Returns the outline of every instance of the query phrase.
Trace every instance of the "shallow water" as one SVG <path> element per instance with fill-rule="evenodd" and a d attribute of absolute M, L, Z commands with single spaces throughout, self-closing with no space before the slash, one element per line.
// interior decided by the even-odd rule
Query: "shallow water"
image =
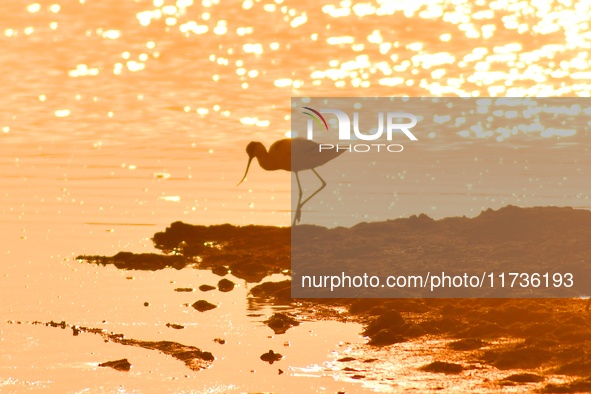
<path fill-rule="evenodd" d="M 335 374 L 346 381 L 352 381 L 351 377 L 357 375 L 363 376 L 363 386 L 377 392 L 434 391 L 445 393 L 470 392 L 485 393 L 492 393 L 502 391 L 497 383 L 511 374 L 526 373 L 532 373 L 532 370 L 525 370 L 513 369 L 509 373 L 473 360 L 465 364 L 466 356 L 449 350 L 447 346 L 451 341 L 427 336 L 422 339 L 393 345 L 385 348 L 377 348 L 355 345 L 348 346 L 345 352 L 338 355 L 330 365 L 335 368 Z M 465 370 L 458 374 L 445 374 L 421 371 L 420 368 L 435 361 L 454 362 L 464 363 Z M 506 385 L 501 388 L 503 393 L 531 392 L 542 387 L 538 382 L 519 385 Z M 563 375 L 547 375 L 546 383 L 559 384 L 573 380 Z M 484 348 L 486 350 L 512 341 L 505 338 L 494 342 Z M 336 361 L 343 353 L 356 360 L 345 363 Z M 355 371 L 343 371 L 344 364 Z M 541 368 L 533 372 L 543 372 Z"/>
<path fill-rule="evenodd" d="M 199 292 L 177 293 L 174 288 L 217 282 L 211 273 L 189 269 L 138 273 L 79 263 L 73 258 L 80 254 L 112 255 L 120 251 L 153 252 L 149 238 L 172 222 L 290 225 L 290 174 L 252 169 L 246 182 L 236 187 L 246 165 L 245 144 L 252 139 L 268 144 L 289 134 L 289 96 L 490 95 L 589 96 L 589 9 L 587 3 L 505 1 L 487 2 L 324 2 L 245 1 L 229 4 L 214 0 L 136 1 L 61 0 L 57 3 L 7 2 L 0 3 L 0 38 L 4 93 L 0 98 L 0 222 L 2 227 L 0 283 L 0 389 L 9 391 L 46 390 L 76 392 L 89 391 L 272 391 L 293 392 L 302 386 L 314 391 L 401 390 L 404 378 L 395 386 L 353 380 L 331 371 L 332 352 L 344 351 L 340 342 L 363 343 L 358 325 L 330 322 L 307 322 L 283 335 L 271 335 L 261 316 L 251 317 L 244 282 L 234 292 L 203 294 L 223 306 L 203 315 L 183 305 L 203 296 Z M 590 161 L 583 134 L 570 137 L 551 137 L 535 155 L 549 157 L 532 166 L 529 136 L 516 136 L 499 143 L 493 138 L 468 138 L 487 146 L 466 169 L 465 162 L 451 163 L 456 172 L 437 165 L 462 145 L 441 135 L 441 149 L 406 158 L 398 173 L 392 218 L 425 212 L 432 216 L 476 215 L 481 209 L 506 205 L 568 205 L 590 207 L 583 178 Z M 218 359 L 209 371 L 192 372 L 176 360 L 153 351 L 111 344 L 89 333 L 73 338 L 70 331 L 39 326 L 7 324 L 7 320 L 27 322 L 53 320 L 104 328 L 138 339 L 173 340 L 211 350 Z M 96 367 L 96 363 L 126 357 L 135 365 L 129 375 Z M 271 347 L 287 356 L 272 367 L 257 359 Z M 496 186 L 507 172 L 519 175 L 502 190 Z M 269 316 L 274 308 L 262 305 L 255 313 Z M 168 322 L 187 325 L 183 331 L 165 327 Z M 212 341 L 221 334 L 229 341 L 223 346 Z M 321 211 L 321 200 L 309 210 Z M 526 154 L 511 149 L 524 146 Z"/>

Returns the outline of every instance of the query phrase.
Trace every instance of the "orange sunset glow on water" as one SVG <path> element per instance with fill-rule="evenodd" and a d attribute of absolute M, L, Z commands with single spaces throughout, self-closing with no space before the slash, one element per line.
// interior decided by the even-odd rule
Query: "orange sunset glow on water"
<path fill-rule="evenodd" d="M 591 2 L 563 0 L 417 0 L 330 1 L 248 0 L 60 0 L 0 3 L 2 94 L 0 98 L 0 209 L 2 236 L 0 280 L 0 392 L 343 393 L 398 392 L 591 392 L 591 321 L 587 299 L 591 291 L 568 293 L 566 298 L 475 298 L 291 299 L 292 257 L 313 265 L 307 254 L 329 249 L 327 267 L 352 258 L 358 245 L 377 247 L 369 262 L 377 267 L 392 256 L 421 268 L 445 263 L 461 265 L 515 263 L 527 267 L 554 267 L 561 272 L 574 266 L 586 275 L 591 262 L 589 198 L 591 103 Z M 308 200 L 321 183 L 307 168 L 297 179 L 286 167 L 266 168 L 261 158 L 276 140 L 307 137 L 296 116 L 329 133 L 338 127 L 334 119 L 317 118 L 324 98 L 360 98 L 352 108 L 361 110 L 364 97 L 429 98 L 472 98 L 476 110 L 430 116 L 430 130 L 417 130 L 418 143 L 409 143 L 385 165 L 355 154 L 333 155 L 317 168 L 327 186 Z M 525 116 L 510 99 L 561 98 Z M 300 256 L 291 253 L 292 223 L 308 237 Z M 536 120 L 513 128 L 508 124 L 522 115 Z M 305 205 L 291 205 L 298 200 L 297 182 L 301 181 Z M 388 231 L 390 236 L 377 245 L 370 236 Z M 256 153 L 245 151 L 251 141 L 261 142 Z M 550 128 L 537 120 L 544 117 L 553 122 Z M 566 125 L 561 115 L 577 120 Z"/>

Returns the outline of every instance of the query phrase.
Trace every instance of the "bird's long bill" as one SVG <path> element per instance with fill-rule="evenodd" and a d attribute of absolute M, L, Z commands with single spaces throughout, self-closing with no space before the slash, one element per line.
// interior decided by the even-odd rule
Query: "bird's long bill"
<path fill-rule="evenodd" d="M 245 173 L 242 179 L 237 185 L 237 186 L 241 184 L 244 180 L 246 177 L 251 163 L 253 159 L 254 158 L 250 157 L 248 162 Z"/>

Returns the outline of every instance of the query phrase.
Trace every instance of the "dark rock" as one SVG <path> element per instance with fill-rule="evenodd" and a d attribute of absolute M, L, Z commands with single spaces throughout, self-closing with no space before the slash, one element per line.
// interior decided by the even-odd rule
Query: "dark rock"
<path fill-rule="evenodd" d="M 562 365 L 558 368 L 557 367 L 556 373 L 566 375 L 587 375 L 591 369 L 591 362 L 588 358 L 582 358 L 576 361 L 572 362 Z"/>
<path fill-rule="evenodd" d="M 284 301 L 288 303 L 292 301 L 291 296 L 291 280 L 284 280 L 286 281 L 274 282 L 265 282 L 253 287 L 250 292 L 253 296 L 263 298 L 272 298 L 278 301 Z"/>
<path fill-rule="evenodd" d="M 224 278 L 225 279 L 221 279 L 218 283 L 218 288 L 220 292 L 229 292 L 233 290 L 235 286 L 234 282 Z"/>
<path fill-rule="evenodd" d="M 99 364 L 99 367 L 110 367 L 119 371 L 129 371 L 131 367 L 131 365 L 128 361 L 127 359 L 121 359 L 119 360 L 111 361 Z"/>
<path fill-rule="evenodd" d="M 233 275 L 237 277 L 245 280 L 251 283 L 258 283 L 274 271 L 266 264 L 260 259 L 250 259 L 245 261 L 238 261 L 230 265 L 230 268 Z"/>
<path fill-rule="evenodd" d="M 226 343 L 226 341 L 224 339 L 220 338 L 215 338 L 214 341 L 215 342 L 222 345 Z"/>
<path fill-rule="evenodd" d="M 216 308 L 217 306 L 208 302 L 204 300 L 200 300 L 192 304 L 192 307 L 201 312 L 203 312 L 211 310 Z"/>
<path fill-rule="evenodd" d="M 549 384 L 544 387 L 540 392 L 547 393 L 591 393 L 591 376 L 586 378 L 581 379 L 565 384 L 561 385 L 557 384 Z"/>
<path fill-rule="evenodd" d="M 278 369 L 278 374 L 280 375 L 284 373 L 284 371 L 280 369 Z"/>
<path fill-rule="evenodd" d="M 166 326 L 174 329 L 184 329 L 184 326 L 182 325 L 172 323 L 171 325 L 171 323 L 167 323 Z"/>
<path fill-rule="evenodd" d="M 144 302 L 143 306 L 144 305 L 146 307 L 148 307 L 150 304 L 148 302 Z"/>
<path fill-rule="evenodd" d="M 174 291 L 179 292 L 192 292 L 195 290 L 192 288 L 175 288 Z"/>
<path fill-rule="evenodd" d="M 271 364 L 282 359 L 283 357 L 280 353 L 276 353 L 272 350 L 268 350 L 270 351 L 260 356 L 260 359 Z"/>
<path fill-rule="evenodd" d="M 519 374 L 514 374 L 507 377 L 502 380 L 506 381 L 518 383 L 535 383 L 540 382 L 544 380 L 544 377 L 535 374 L 527 373 L 523 373 Z"/>
<path fill-rule="evenodd" d="M 342 362 L 347 362 L 356 360 L 356 358 L 352 357 L 344 357 L 335 361 Z"/>
<path fill-rule="evenodd" d="M 294 326 L 298 326 L 300 323 L 296 320 L 288 315 L 283 313 L 274 313 L 269 319 L 264 322 L 277 334 L 282 334 L 286 332 L 290 328 Z"/>
<path fill-rule="evenodd" d="M 518 368 L 523 369 L 536 368 L 540 366 L 551 359 L 552 353 L 546 350 L 534 347 L 523 347 L 502 351 L 489 351 L 484 353 L 483 359 L 500 369 L 514 369 Z"/>
<path fill-rule="evenodd" d="M 466 338 L 451 343 L 447 346 L 453 350 L 463 351 L 467 351 L 479 349 L 487 344 L 479 338 Z"/>
<path fill-rule="evenodd" d="M 402 327 L 405 323 L 402 317 L 399 312 L 395 311 L 388 311 L 383 314 L 369 323 L 363 334 L 370 337 L 376 334 L 380 331 L 385 329 L 398 328 Z"/>
<path fill-rule="evenodd" d="M 216 266 L 211 269 L 211 272 L 216 275 L 220 276 L 224 276 L 228 274 L 229 272 L 229 268 L 219 265 L 221 266 Z"/>
<path fill-rule="evenodd" d="M 562 363 L 567 363 L 575 361 L 580 363 L 582 362 L 588 365 L 591 364 L 591 357 L 589 357 L 588 348 L 590 344 L 575 344 L 568 346 L 561 342 L 559 349 L 554 349 L 554 358 L 558 361 Z M 582 377 L 588 374 L 581 374 Z M 591 369 L 587 369 L 587 371 L 591 371 Z M 590 340 L 591 336 L 587 339 Z"/>
<path fill-rule="evenodd" d="M 205 292 L 217 289 L 216 288 L 216 287 L 209 285 L 206 284 L 199 286 L 199 290 L 203 291 L 204 292 Z"/>
<path fill-rule="evenodd" d="M 409 324 L 404 327 L 404 335 L 405 335 L 409 337 L 418 337 L 427 334 L 427 333 L 423 327 L 419 325 L 415 324 Z"/>
<path fill-rule="evenodd" d="M 458 374 L 462 372 L 464 368 L 459 364 L 437 361 L 421 367 L 420 369 L 427 372 L 437 373 L 454 374 Z"/>

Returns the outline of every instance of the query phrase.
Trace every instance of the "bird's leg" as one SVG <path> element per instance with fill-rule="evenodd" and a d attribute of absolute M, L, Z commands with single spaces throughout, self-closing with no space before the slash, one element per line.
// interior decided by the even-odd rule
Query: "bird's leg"
<path fill-rule="evenodd" d="M 303 193 L 300 182 L 298 172 L 295 172 L 295 174 L 298 186 L 298 201 L 296 211 L 292 225 L 292 226 L 296 226 L 296 222 L 299 222 L 301 218 L 301 201 L 303 194 Z"/>
<path fill-rule="evenodd" d="M 301 210 L 298 208 L 294 217 L 294 219 L 292 223 L 292 226 L 296 226 L 296 223 L 300 221 L 301 217 Z"/>
<path fill-rule="evenodd" d="M 311 169 L 314 173 L 319 179 L 322 183 L 320 187 L 313 193 L 302 202 L 299 205 L 299 209 L 301 209 L 304 205 L 306 203 L 310 200 L 324 188 L 327 184 L 321 176 L 317 173 L 315 169 Z M 300 189 L 301 191 L 301 186 Z"/>
<path fill-rule="evenodd" d="M 296 222 L 299 223 L 301 219 L 301 206 L 298 206 L 296 210 L 296 211 L 293 224 L 295 227 Z"/>

